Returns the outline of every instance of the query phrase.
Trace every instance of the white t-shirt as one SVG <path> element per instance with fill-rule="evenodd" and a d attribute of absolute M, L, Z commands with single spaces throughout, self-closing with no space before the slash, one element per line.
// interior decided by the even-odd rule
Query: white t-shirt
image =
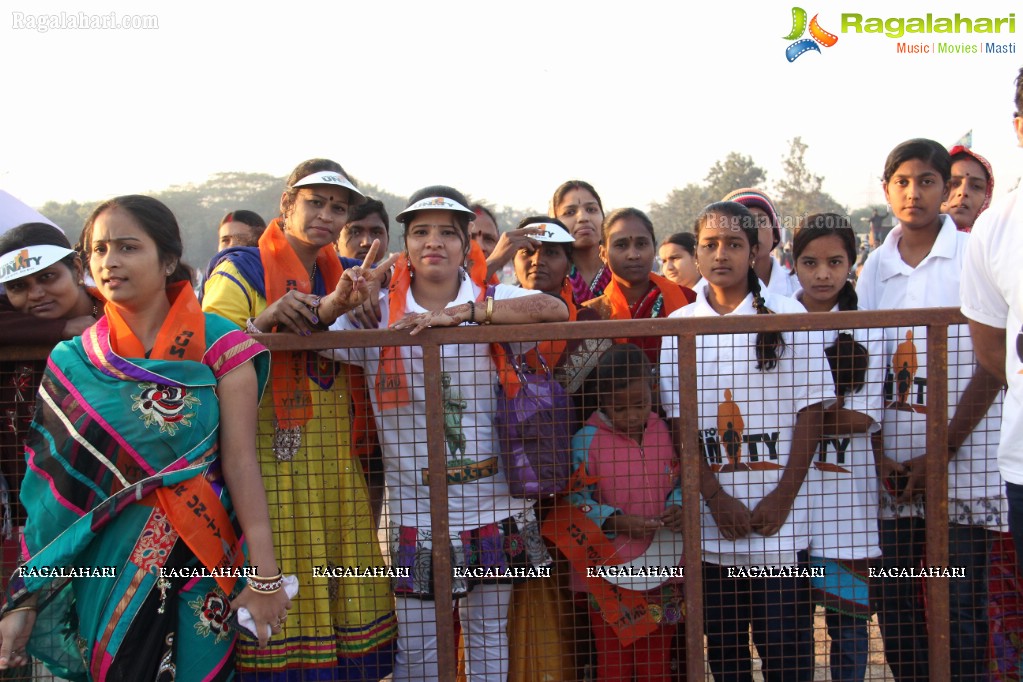
<path fill-rule="evenodd" d="M 898 223 L 880 247 L 869 255 L 856 287 L 863 308 L 878 310 L 954 306 L 958 307 L 961 276 L 969 234 L 958 231 L 949 216 L 943 216 L 942 226 L 930 252 L 915 269 L 903 261 L 898 249 L 903 230 Z M 884 432 L 886 455 L 900 462 L 904 462 L 926 452 L 927 428 L 927 386 L 926 327 L 886 328 L 886 356 L 888 367 Z M 1002 528 L 1004 524 L 1004 498 L 996 462 L 1002 399 L 1000 395 L 949 464 L 950 520 Z M 948 415 L 953 414 L 974 372 L 976 362 L 967 325 L 954 325 L 948 329 Z M 900 507 L 897 512 L 899 516 L 918 515 L 920 510 Z M 882 505 L 882 516 L 888 515 Z"/>
<path fill-rule="evenodd" d="M 771 269 L 770 282 L 766 284 L 765 293 L 770 293 L 777 294 L 782 296 L 791 297 L 799 287 L 798 279 L 793 273 L 782 265 L 776 258 L 771 257 Z"/>
<path fill-rule="evenodd" d="M 445 430 L 445 455 L 448 461 L 448 497 L 450 532 L 454 534 L 505 519 L 532 506 L 532 502 L 511 497 L 506 479 L 499 464 L 498 446 L 493 421 L 498 385 L 497 373 L 487 344 L 456 344 L 441 347 L 441 377 L 424 377 L 422 348 L 416 345 L 399 347 L 408 379 L 410 402 L 401 407 L 381 411 L 375 390 L 380 354 L 380 348 L 357 348 L 328 351 L 337 360 L 358 365 L 365 369 L 383 456 L 391 522 L 401 525 L 429 529 L 430 523 L 426 405 L 426 382 L 441 382 L 444 392 Z M 497 284 L 493 294 L 496 301 L 541 293 L 537 291 Z M 449 306 L 476 300 L 480 289 L 467 279 Z M 405 308 L 410 313 L 426 312 L 415 300 L 410 288 Z M 342 315 L 331 329 L 337 330 L 357 329 Z M 385 297 L 381 302 L 382 320 L 388 320 L 388 305 Z"/>
<path fill-rule="evenodd" d="M 877 557 L 881 555 L 877 529 L 878 505 L 878 483 L 870 434 L 879 430 L 883 414 L 884 356 L 883 329 L 851 329 L 854 341 L 862 345 L 868 354 L 869 361 L 863 384 L 858 391 L 846 393 L 843 408 L 864 414 L 875 422 L 869 433 L 826 435 L 808 474 L 806 486 L 811 510 L 810 555 L 842 560 L 851 560 Z M 840 330 L 823 331 L 826 349 L 836 343 Z M 801 288 L 792 297 L 799 301 L 802 293 Z"/>
<path fill-rule="evenodd" d="M 785 332 L 786 348 L 774 370 L 756 370 L 755 333 L 697 337 L 697 378 L 701 453 L 714 468 L 725 491 L 752 509 L 776 487 L 787 464 L 797 413 L 808 406 L 834 398 L 833 384 L 823 353 L 823 335 L 819 332 Z M 790 563 L 796 551 L 808 547 L 809 519 L 805 484 L 780 532 L 768 537 L 755 533 L 733 542 L 722 537 L 708 509 L 704 505 L 702 523 L 705 562 L 734 565 L 772 565 L 780 560 Z M 668 418 L 680 417 L 678 363 L 675 336 L 664 337 L 660 364 L 662 404 Z M 710 317 L 719 315 L 706 300 L 707 282 L 696 287 L 697 301 L 672 313 L 670 317 Z M 806 310 L 792 298 L 766 293 L 766 307 L 777 313 L 802 313 Z M 729 315 L 756 315 L 751 294 Z"/>
<path fill-rule="evenodd" d="M 1002 477 L 1015 484 L 1023 484 L 1023 373 L 1023 336 L 1023 279 L 1019 261 L 1020 250 L 1023 246 L 1023 204 L 1017 189 L 993 204 L 975 223 L 966 251 L 961 289 L 962 312 L 968 318 L 995 328 L 1005 328 L 1007 393 L 1003 410 L 998 461 Z"/>

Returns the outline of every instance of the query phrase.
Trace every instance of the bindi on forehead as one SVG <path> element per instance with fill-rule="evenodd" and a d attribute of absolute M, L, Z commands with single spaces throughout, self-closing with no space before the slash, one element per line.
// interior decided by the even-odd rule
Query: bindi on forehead
<path fill-rule="evenodd" d="M 327 193 L 320 191 L 315 191 L 309 190 L 307 196 L 329 202 L 347 202 L 349 197 L 349 196 L 346 190 L 341 190 L 336 196 L 333 192 Z"/>

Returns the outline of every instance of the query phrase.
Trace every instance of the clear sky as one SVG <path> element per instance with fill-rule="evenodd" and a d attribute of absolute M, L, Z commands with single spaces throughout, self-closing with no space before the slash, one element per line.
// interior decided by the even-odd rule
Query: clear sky
<path fill-rule="evenodd" d="M 301 160 L 317 155 L 335 159 L 360 180 L 405 195 L 426 184 L 444 183 L 499 205 L 544 209 L 555 186 L 572 177 L 592 181 L 608 206 L 646 206 L 689 182 L 700 182 L 713 162 L 733 150 L 750 156 L 768 171 L 768 187 L 778 180 L 789 139 L 798 135 L 809 145 L 808 166 L 825 178 L 825 189 L 852 209 L 883 200 L 878 179 L 890 148 L 909 137 L 927 136 L 949 145 L 972 128 L 975 150 L 993 161 L 997 196 L 1016 182 L 1023 165 L 1011 128 L 1013 81 L 1023 61 L 1023 6 L 1007 0 L 943 1 L 796 0 L 839 42 L 788 63 L 784 55 L 792 25 L 792 2 L 685 2 L 679 0 L 460 2 L 445 1 L 121 3 L 12 0 L 0 12 L 0 59 L 5 87 L 0 148 L 0 187 L 36 206 L 48 200 L 94 199 L 200 181 L 221 170 L 286 174 Z M 908 34 L 900 41 L 1012 45 L 1011 54 L 898 54 L 896 38 L 841 31 L 843 13 L 888 18 L 923 16 L 1005 17 L 1018 10 L 1015 34 Z M 155 15 L 157 29 L 32 30 L 28 15 L 63 13 Z"/>

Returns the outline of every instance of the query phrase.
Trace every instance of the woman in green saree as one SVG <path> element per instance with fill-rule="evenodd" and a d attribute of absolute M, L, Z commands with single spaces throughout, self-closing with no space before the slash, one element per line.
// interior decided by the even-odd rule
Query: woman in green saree
<path fill-rule="evenodd" d="M 182 246 L 176 219 L 163 204 L 146 196 L 125 196 L 102 203 L 87 222 L 81 239 L 99 292 L 106 300 L 105 315 L 79 338 L 59 344 L 49 358 L 26 451 L 28 468 L 21 494 L 28 516 L 22 543 L 22 563 L 13 576 L 0 619 L 0 670 L 25 664 L 29 654 L 40 659 L 56 674 L 69 679 L 121 680 L 148 679 L 219 680 L 232 678 L 235 635 L 228 625 L 232 611 L 247 608 L 262 646 L 282 626 L 291 603 L 276 561 L 262 480 L 255 456 L 256 408 L 267 375 L 268 357 L 265 349 L 220 316 L 203 313 L 190 286 L 190 271 L 181 261 Z M 354 267 L 343 287 L 353 306 L 366 296 L 360 270 Z"/>

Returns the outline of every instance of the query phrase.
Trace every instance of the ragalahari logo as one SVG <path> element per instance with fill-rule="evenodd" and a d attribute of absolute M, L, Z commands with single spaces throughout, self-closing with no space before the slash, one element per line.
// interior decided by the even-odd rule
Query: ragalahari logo
<path fill-rule="evenodd" d="M 809 51 L 822 52 L 817 44 L 827 47 L 834 46 L 838 40 L 837 36 L 821 28 L 818 22 L 818 15 L 814 15 L 809 24 L 809 31 L 811 38 L 805 38 L 799 39 L 807 29 L 807 12 L 799 7 L 792 7 L 792 31 L 783 39 L 795 41 L 786 48 L 785 54 L 788 61 L 793 62 L 800 56 Z"/>

